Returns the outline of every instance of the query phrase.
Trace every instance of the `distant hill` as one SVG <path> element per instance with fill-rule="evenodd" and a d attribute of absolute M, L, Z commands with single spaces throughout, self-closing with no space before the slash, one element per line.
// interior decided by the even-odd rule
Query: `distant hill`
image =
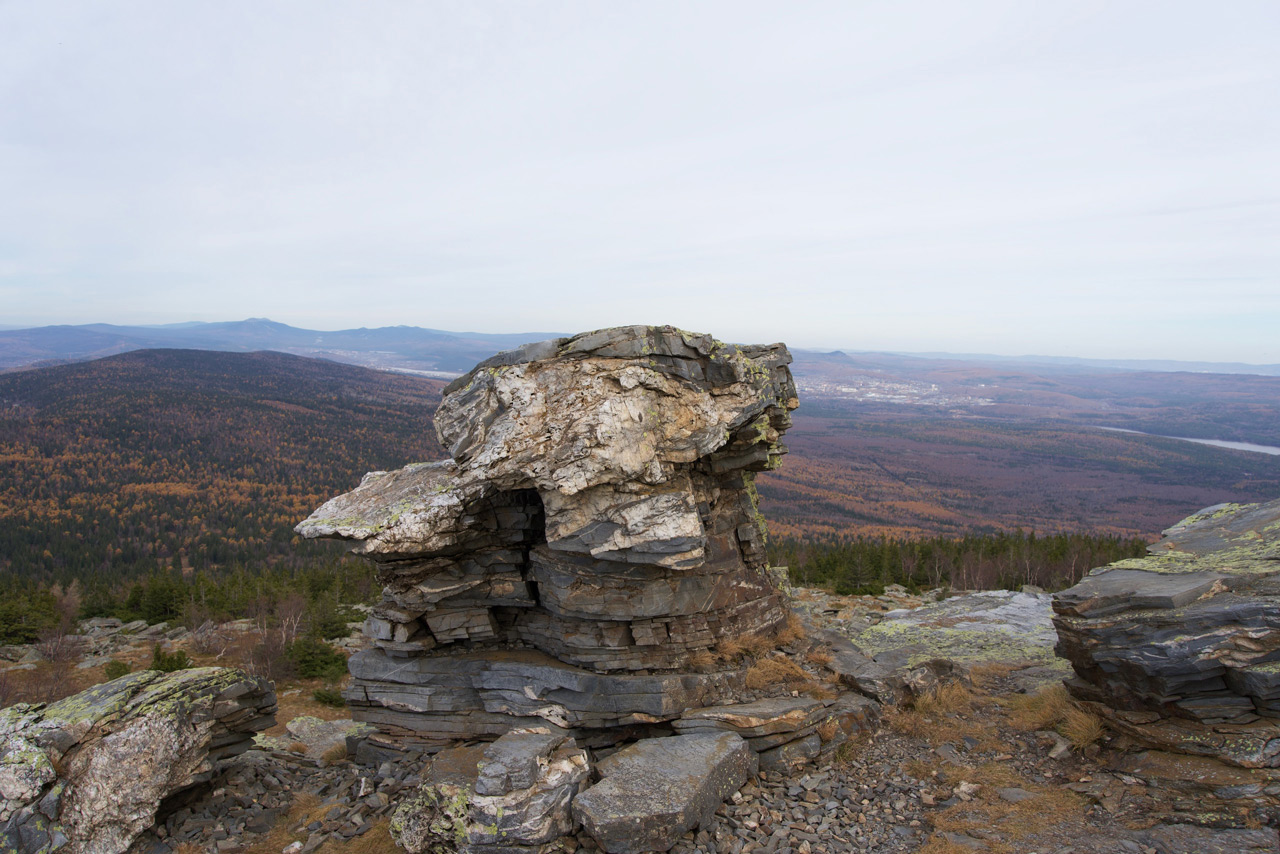
<path fill-rule="evenodd" d="M 108 324 L 64 325 L 29 328 L 0 327 L 0 370 L 82 361 L 139 349 L 177 348 L 240 352 L 270 350 L 383 369 L 457 375 L 497 352 L 527 343 L 558 337 L 566 333 L 542 332 L 506 333 L 453 332 L 410 326 L 321 331 L 298 328 L 259 317 L 241 321 L 209 323 L 191 322 L 151 326 L 120 326 Z M 987 354 L 853 352 L 822 352 L 798 347 L 791 341 L 799 373 L 813 364 L 836 360 L 910 377 L 944 364 L 969 364 L 979 370 L 998 371 L 1019 370 L 1041 375 L 1096 375 L 1105 371 L 1188 372 L 1280 376 L 1280 364 L 1263 365 L 1143 360 L 1100 360 L 1044 356 L 1009 357 Z"/>
<path fill-rule="evenodd" d="M 522 333 L 516 334 L 458 333 L 408 326 L 322 331 L 300 329 L 265 319 L 255 318 L 242 321 L 214 323 L 186 323 L 163 326 L 118 326 L 106 324 L 43 327 L 0 331 L 0 369 L 89 360 L 141 349 L 172 348 L 241 352 L 270 350 L 371 367 L 450 374 L 462 373 L 493 353 L 533 341 L 557 337 L 556 333 Z"/>
<path fill-rule="evenodd" d="M 90 362 L 0 375 L 0 568 L 49 579 L 88 575 L 127 576 L 158 566 L 295 565 L 317 551 L 297 544 L 291 528 L 324 500 L 357 484 L 364 472 L 442 457 L 431 422 L 443 382 L 272 352 L 239 354 L 175 349 L 135 351 Z"/>

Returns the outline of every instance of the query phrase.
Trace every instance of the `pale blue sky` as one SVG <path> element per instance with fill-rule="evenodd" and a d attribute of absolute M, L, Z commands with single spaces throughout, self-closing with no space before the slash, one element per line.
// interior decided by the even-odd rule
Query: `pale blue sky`
<path fill-rule="evenodd" d="M 784 340 L 798 346 L 1280 362 L 1280 2 L 1257 2 L 672 2 L 80 2 L 0 0 L 0 324 L 225 320 L 256 316 L 319 329 L 402 324 L 498 332 L 668 322 L 735 340 Z"/>

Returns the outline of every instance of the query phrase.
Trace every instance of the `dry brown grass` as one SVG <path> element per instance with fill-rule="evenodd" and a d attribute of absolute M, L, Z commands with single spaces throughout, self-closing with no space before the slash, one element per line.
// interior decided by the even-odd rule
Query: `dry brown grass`
<path fill-rule="evenodd" d="M 1017 697 L 1012 700 L 1010 719 L 1014 726 L 1027 731 L 1054 729 L 1070 741 L 1075 749 L 1083 749 L 1095 743 L 1105 735 L 1105 727 L 1097 716 L 1079 707 L 1070 697 L 1063 685 L 1055 684 L 1034 694 Z"/>
<path fill-rule="evenodd" d="M 1032 694 L 1012 697 L 1010 721 L 1017 728 L 1028 731 L 1048 729 L 1065 719 L 1068 710 L 1073 706 L 1064 686 L 1055 684 Z"/>
<path fill-rule="evenodd" d="M 910 707 L 898 706 L 884 713 L 884 722 L 893 730 L 907 736 L 920 739 L 935 747 L 945 743 L 954 743 L 966 737 L 976 740 L 981 750 L 1003 751 L 1004 747 L 998 730 L 989 720 L 981 719 L 981 712 L 991 705 L 990 700 L 973 692 L 961 682 L 951 682 L 915 698 Z"/>
<path fill-rule="evenodd" d="M 1077 750 L 1082 750 L 1098 742 L 1105 734 L 1105 727 L 1100 717 L 1074 706 L 1067 713 L 1065 719 L 1060 723 L 1059 728 L 1060 733 L 1071 742 Z"/>
<path fill-rule="evenodd" d="M 332 804 L 322 804 L 316 795 L 304 792 L 296 794 L 287 813 L 281 816 L 271 830 L 245 849 L 244 854 L 278 854 L 285 847 L 295 841 L 305 841 L 308 835 L 306 832 L 292 833 L 288 829 L 304 821 L 308 823 L 322 819 Z"/>
<path fill-rule="evenodd" d="M 920 714 L 928 717 L 949 716 L 969 711 L 973 708 L 975 700 L 974 696 L 967 686 L 959 682 L 950 682 L 938 686 L 925 694 L 915 697 L 912 703 L 913 709 Z"/>
<path fill-rule="evenodd" d="M 345 743 L 340 743 L 334 745 L 324 752 L 321 758 L 328 762 L 333 762 L 345 759 L 347 755 L 347 751 Z"/>
<path fill-rule="evenodd" d="M 745 648 L 742 638 L 732 637 L 722 638 L 717 644 L 716 649 L 716 656 L 721 660 L 728 662 L 733 662 L 745 655 Z"/>
<path fill-rule="evenodd" d="M 810 687 L 810 677 L 801 667 L 785 657 L 768 657 L 755 660 L 746 671 L 746 683 L 748 688 L 755 690 L 779 684 L 783 684 L 794 690 Z"/>
<path fill-rule="evenodd" d="M 824 744 L 830 742 L 841 730 L 839 724 L 833 719 L 829 718 L 817 727 L 816 731 Z"/>
<path fill-rule="evenodd" d="M 316 854 L 403 854 L 403 850 L 396 845 L 390 834 L 388 818 L 382 818 L 368 831 L 363 836 L 355 837 L 342 843 L 332 839 L 328 841 L 317 850 Z"/>
<path fill-rule="evenodd" d="M 832 662 L 833 657 L 830 653 L 819 650 L 809 652 L 805 656 L 805 661 L 810 664 L 817 666 L 824 667 Z"/>
<path fill-rule="evenodd" d="M 174 854 L 206 854 L 205 849 L 201 848 L 198 844 L 188 841 L 179 843 L 174 850 Z"/>
<path fill-rule="evenodd" d="M 789 612 L 782 624 L 775 632 L 774 639 L 778 646 L 784 646 L 798 640 L 805 638 L 807 634 L 802 620 L 793 612 Z"/>
<path fill-rule="evenodd" d="M 1038 786 L 1021 777 L 1010 765 L 1002 763 L 988 763 L 967 772 L 964 779 L 980 787 L 972 801 L 961 803 L 935 814 L 933 818 L 936 829 L 956 833 L 968 833 L 975 830 L 998 832 L 1004 838 L 1003 842 L 987 841 L 990 850 L 999 854 L 1022 854 L 1028 850 L 1029 838 L 1049 827 L 1066 823 L 1080 818 L 1089 804 L 1085 799 L 1066 789 Z M 1009 803 L 1000 798 L 997 789 L 1018 786 L 1036 795 L 1019 803 Z"/>
<path fill-rule="evenodd" d="M 970 669 L 969 674 L 975 686 L 986 689 L 994 688 L 998 681 L 1015 671 L 1021 669 L 1021 665 L 997 662 L 974 665 Z"/>
<path fill-rule="evenodd" d="M 699 650 L 689 656 L 688 663 L 689 667 L 696 672 L 703 673 L 707 673 L 713 671 L 716 667 L 718 662 L 716 656 L 708 650 Z"/>

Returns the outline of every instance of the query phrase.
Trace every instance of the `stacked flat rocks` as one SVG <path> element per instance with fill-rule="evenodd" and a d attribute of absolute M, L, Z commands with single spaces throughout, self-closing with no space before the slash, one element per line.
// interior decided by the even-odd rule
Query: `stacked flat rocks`
<path fill-rule="evenodd" d="M 633 326 L 610 329 L 525 346 L 490 359 L 448 386 L 435 419 L 437 434 L 453 459 L 369 474 L 356 490 L 329 501 L 296 528 L 305 537 L 340 537 L 376 563 L 385 594 L 365 626 L 374 647 L 351 657 L 352 685 L 345 694 L 356 718 L 377 725 L 390 743 L 437 749 L 455 738 L 494 738 L 516 727 L 546 727 L 591 746 L 643 735 L 689 709 L 732 702 L 743 689 L 741 670 L 704 671 L 708 652 L 725 639 L 769 630 L 785 619 L 784 603 L 767 569 L 752 473 L 775 468 L 786 449 L 779 440 L 797 403 L 785 345 L 738 346 L 668 327 Z"/>
<path fill-rule="evenodd" d="M 1072 663 L 1076 676 L 1067 682 L 1070 692 L 1106 717 L 1114 728 L 1148 746 L 1177 753 L 1210 756 L 1243 768 L 1280 769 L 1280 500 L 1262 504 L 1211 506 L 1168 529 L 1146 557 L 1122 561 L 1093 571 L 1078 585 L 1054 596 L 1057 652 Z M 1267 774 L 1258 786 L 1280 789 Z"/>
<path fill-rule="evenodd" d="M 113 854 L 125 851 L 154 820 L 161 802 L 170 795 L 210 779 L 225 761 L 251 747 L 254 734 L 275 724 L 276 699 L 270 682 L 227 668 L 200 668 L 167 674 L 151 670 L 130 674 L 49 705 L 18 704 L 0 711 L 0 836 L 4 850 L 34 854 L 56 850 Z"/>

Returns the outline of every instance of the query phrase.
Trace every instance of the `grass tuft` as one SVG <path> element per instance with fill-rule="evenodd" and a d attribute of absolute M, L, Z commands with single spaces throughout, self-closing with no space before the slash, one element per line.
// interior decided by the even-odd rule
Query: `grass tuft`
<path fill-rule="evenodd" d="M 1099 741 L 1105 734 L 1105 726 L 1098 717 L 1078 706 L 1071 698 L 1063 685 L 1055 684 L 1036 693 L 1015 698 L 1012 704 L 1011 722 L 1017 727 L 1026 731 L 1053 729 L 1069 740 L 1076 749 L 1081 750 Z"/>
<path fill-rule="evenodd" d="M 810 677 L 801 667 L 785 657 L 768 657 L 755 660 L 746 671 L 746 684 L 748 688 L 756 690 L 778 684 L 784 684 L 793 689 L 806 688 L 810 686 Z"/>

